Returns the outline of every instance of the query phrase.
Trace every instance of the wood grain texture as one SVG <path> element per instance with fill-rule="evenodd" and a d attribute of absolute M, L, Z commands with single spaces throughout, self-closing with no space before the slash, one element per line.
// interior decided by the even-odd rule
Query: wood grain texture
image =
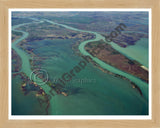
<path fill-rule="evenodd" d="M 160 49 L 159 51 L 160 45 L 160 1 L 158 0 L 101 0 L 0 0 L 0 87 L 1 85 L 0 92 L 0 128 L 54 128 L 52 127 L 61 128 L 108 128 L 106 127 L 113 128 L 160 128 L 160 70 Z M 8 40 L 8 8 L 152 8 L 152 120 L 77 120 L 71 121 L 73 120 L 8 120 Z"/>

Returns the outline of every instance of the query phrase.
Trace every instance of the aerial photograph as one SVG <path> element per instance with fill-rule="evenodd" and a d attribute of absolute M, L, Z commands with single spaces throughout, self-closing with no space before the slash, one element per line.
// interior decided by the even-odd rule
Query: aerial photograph
<path fill-rule="evenodd" d="M 104 115 L 108 116 L 113 115 L 149 115 L 149 62 L 149 11 L 143 11 L 67 11 L 15 11 L 11 11 L 11 49 L 11 102 L 11 115 L 67 115 Z"/>

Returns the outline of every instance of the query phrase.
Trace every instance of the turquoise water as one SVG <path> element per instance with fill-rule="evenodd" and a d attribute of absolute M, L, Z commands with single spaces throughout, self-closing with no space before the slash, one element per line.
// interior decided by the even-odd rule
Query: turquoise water
<path fill-rule="evenodd" d="M 93 60 L 97 62 L 100 66 L 110 71 L 124 76 L 128 78 L 134 82 L 140 87 L 145 98 L 141 97 L 137 91 L 131 87 L 129 82 L 105 73 L 95 67 L 91 64 L 87 64 L 89 65 L 72 79 L 85 79 L 85 78 L 95 80 L 90 83 L 78 83 L 73 82 L 67 83 L 66 88 L 71 91 L 71 95 L 66 97 L 62 95 L 56 95 L 51 98 L 49 112 L 53 115 L 88 115 L 92 114 L 99 115 L 118 115 L 122 114 L 122 115 L 148 114 L 148 87 L 146 83 L 135 77 L 131 75 L 117 69 L 105 63 L 98 59 L 93 57 L 88 53 L 84 50 L 84 46 L 90 41 L 94 41 L 105 38 L 95 32 L 85 31 L 74 28 L 64 25 L 59 24 L 46 20 L 48 22 L 55 24 L 60 25 L 66 28 L 78 31 L 88 32 L 96 35 L 96 39 L 85 41 L 80 44 L 79 49 L 82 54 L 91 56 Z M 49 74 L 49 76 L 53 76 L 58 77 L 62 74 L 71 70 L 82 58 L 74 55 L 70 45 L 75 41 L 67 40 L 53 40 L 47 42 L 47 46 L 42 48 L 37 46 L 36 52 L 40 54 L 44 54 L 50 56 L 54 55 L 52 59 L 45 60 L 41 65 L 46 69 Z M 17 47 L 17 44 L 28 36 L 28 32 L 17 30 L 14 29 L 19 27 L 15 27 L 11 28 L 15 31 L 23 32 L 23 36 L 12 44 L 12 48 L 18 53 L 21 58 L 23 63 L 22 66 L 22 70 L 28 77 L 32 71 L 31 72 L 29 61 L 30 56 L 21 49 Z M 44 90 L 48 95 L 49 93 L 50 87 L 45 84 L 41 86 Z M 37 43 L 41 44 L 45 44 L 45 40 Z"/>
<path fill-rule="evenodd" d="M 123 48 L 118 45 L 114 43 L 111 43 L 112 47 L 126 56 L 134 60 L 136 60 L 143 65 L 148 68 L 149 60 L 148 56 L 149 56 L 148 50 L 149 52 L 148 45 L 148 39 L 146 38 L 141 38 L 140 40 L 136 42 L 136 45 L 132 45 L 125 48 Z"/>
<path fill-rule="evenodd" d="M 12 78 L 12 115 L 42 115 L 46 114 L 45 108 L 43 108 L 39 107 L 39 103 L 35 95 L 35 92 L 30 92 L 29 94 L 25 95 L 24 94 L 24 93 L 21 88 L 21 85 L 23 81 L 21 80 L 20 76 L 17 75 L 17 76 L 13 78 L 15 79 Z"/>
<path fill-rule="evenodd" d="M 130 74 L 124 72 L 111 66 L 107 64 L 95 57 L 94 57 L 90 54 L 84 49 L 85 46 L 88 42 L 101 40 L 101 39 L 105 41 L 104 37 L 99 34 L 95 32 L 82 30 L 75 28 L 65 25 L 56 23 L 48 20 L 45 20 L 48 22 L 52 24 L 54 24 L 59 25 L 68 29 L 69 29 L 82 32 L 86 32 L 91 33 L 96 35 L 96 38 L 94 39 L 85 41 L 80 43 L 79 48 L 80 52 L 84 55 L 86 56 L 90 56 L 95 62 L 99 64 L 102 68 L 107 69 L 107 70 L 112 72 L 123 76 L 129 79 L 133 82 L 138 85 L 142 92 L 145 98 L 148 100 L 148 84 L 144 82 L 138 78 Z"/>
<path fill-rule="evenodd" d="M 23 34 L 24 35 L 12 43 L 12 47 L 17 53 L 20 57 L 22 61 L 22 67 L 21 71 L 23 72 L 30 78 L 31 73 L 32 73 L 29 61 L 30 57 L 26 52 L 19 48 L 18 48 L 17 44 L 23 40 L 28 37 L 28 33 L 23 31 L 17 30 L 15 29 L 17 28 L 24 25 L 30 24 L 32 23 L 26 23 L 18 25 L 17 25 L 13 27 L 12 28 L 13 31 L 22 32 Z M 45 85 L 38 85 L 42 87 L 45 92 L 45 93 L 49 94 L 50 88 L 47 84 L 43 84 Z M 51 107 L 54 108 L 54 100 L 53 97 L 50 101 Z M 38 79 L 39 82 L 40 80 L 42 84 L 42 80 L 41 79 Z M 41 23 L 40 21 L 39 23 Z M 54 91 L 53 93 L 55 93 Z"/>
<path fill-rule="evenodd" d="M 96 67 L 95 68 L 90 62 L 86 67 L 74 76 L 70 82 L 66 83 L 65 88 L 70 95 L 66 97 L 62 95 L 56 95 L 52 98 L 54 98 L 54 108 L 50 108 L 50 113 L 54 115 L 108 115 L 112 115 L 116 114 L 119 115 L 124 114 L 128 115 L 143 114 L 147 114 L 147 101 L 140 95 L 136 89 L 133 89 L 129 82 L 125 80 L 118 78 L 108 74 L 104 73 Z M 62 74 L 68 72 L 79 63 L 83 59 L 80 57 L 75 55 L 72 50 L 71 45 L 76 41 L 72 40 L 60 40 L 46 40 L 27 43 L 34 48 L 34 53 L 38 54 L 39 56 L 44 57 L 50 56 L 50 58 L 46 58 L 45 61 L 41 62 L 43 69 L 47 70 L 49 75 L 49 79 L 53 81 L 52 82 L 56 79 L 61 78 Z M 77 80 L 89 80 L 82 82 Z"/>

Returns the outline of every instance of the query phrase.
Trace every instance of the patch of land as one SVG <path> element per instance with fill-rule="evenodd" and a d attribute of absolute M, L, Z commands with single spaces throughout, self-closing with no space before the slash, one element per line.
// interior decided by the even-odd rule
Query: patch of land
<path fill-rule="evenodd" d="M 18 95 L 19 97 L 19 95 L 26 96 L 27 94 L 27 96 L 31 95 L 29 96 L 33 95 L 34 96 L 34 100 L 35 98 L 41 107 L 40 106 L 40 110 L 38 107 L 36 111 L 40 111 L 43 114 L 48 114 L 48 108 L 50 104 L 48 95 L 45 93 L 43 89 L 34 82 L 33 82 L 27 77 L 25 73 L 21 72 L 19 73 L 12 73 L 12 78 L 15 78 L 12 80 L 19 79 L 19 81 L 17 85 L 13 85 L 18 87 L 15 88 L 19 89 L 18 88 L 24 93 L 19 92 L 21 93 Z M 19 103 L 24 103 L 24 101 L 18 100 L 17 99 L 16 103 L 21 102 Z M 18 94 L 12 94 L 14 95 L 18 96 L 17 95 Z M 17 86 L 20 85 L 19 87 Z M 20 97 L 19 99 L 21 99 Z M 28 106 L 30 106 L 29 104 Z"/>
<path fill-rule="evenodd" d="M 12 43 L 23 35 L 22 34 L 21 32 L 12 31 Z"/>
<path fill-rule="evenodd" d="M 47 40 L 53 40 L 58 39 L 64 41 L 62 40 L 68 39 L 76 42 L 80 42 L 91 39 L 95 38 L 95 35 L 89 33 L 73 31 L 73 30 L 66 29 L 63 27 L 62 27 L 48 23 L 49 22 L 42 22 L 44 23 L 32 24 L 23 26 L 18 29 L 21 30 L 25 31 L 29 33 L 29 35 L 25 40 L 21 41 L 18 45 L 31 56 L 31 59 L 29 60 L 31 65 L 31 69 L 34 70 L 35 68 L 38 69 L 38 68 L 41 69 L 41 67 L 44 61 L 50 57 L 43 55 L 36 51 L 41 47 L 45 48 L 43 47 L 47 46 Z M 48 85 L 58 94 L 65 95 L 63 96 L 68 96 L 69 94 L 69 93 L 65 87 L 57 83 L 54 83 L 52 80 L 48 79 L 47 84 Z M 37 46 L 36 42 L 38 42 L 42 40 L 46 40 L 46 43 L 41 44 L 40 42 Z M 43 76 L 38 76 L 39 78 L 43 80 Z M 57 55 L 52 55 L 52 57 L 59 56 Z"/>
<path fill-rule="evenodd" d="M 29 35 L 26 40 L 22 41 L 25 42 L 23 41 L 28 42 L 30 42 L 42 40 L 46 40 L 61 39 L 79 39 L 81 41 L 88 40 L 93 38 L 96 36 L 93 34 L 83 32 L 79 32 L 67 29 L 63 27 L 56 25 L 51 24 L 47 22 L 43 22 L 45 23 L 33 24 L 28 25 L 18 28 L 21 30 L 25 31 L 29 33 Z"/>
<path fill-rule="evenodd" d="M 135 45 L 136 42 L 142 38 L 148 38 L 148 35 L 143 33 L 129 32 L 131 33 L 124 33 L 120 34 L 116 37 L 114 38 L 110 38 L 112 37 L 107 38 L 108 35 L 106 34 L 102 34 L 105 38 L 107 42 L 111 41 L 117 44 L 122 47 L 126 47 L 130 45 Z"/>
<path fill-rule="evenodd" d="M 148 16 L 148 12 L 95 12 L 68 12 L 70 11 L 66 12 L 42 12 L 34 12 L 30 13 L 26 12 L 15 12 L 14 11 L 13 16 L 20 17 L 32 17 L 41 19 L 44 18 L 51 20 L 55 22 L 64 24 L 77 28 L 85 30 L 94 31 L 105 34 L 114 30 L 115 27 L 121 23 L 124 23 L 127 27 L 126 31 L 135 31 L 148 33 L 148 19 L 147 21 Z"/>
<path fill-rule="evenodd" d="M 20 16 L 20 18 L 16 17 L 13 16 L 14 14 L 12 12 L 12 22 L 12 26 L 24 23 L 32 22 L 34 20 L 27 18 L 21 18 L 24 16 Z"/>
<path fill-rule="evenodd" d="M 111 47 L 111 45 L 106 43 L 103 41 L 95 41 L 97 42 L 92 42 L 88 43 L 85 47 L 86 51 L 98 58 L 106 63 L 119 69 L 123 71 L 131 74 L 141 79 L 146 82 L 148 82 L 148 71 L 143 68 L 141 64 L 134 60 L 129 59 Z M 99 48 L 98 47 L 98 43 L 101 47 L 101 49 Z"/>
<path fill-rule="evenodd" d="M 12 49 L 12 72 L 19 72 L 21 69 L 22 63 L 21 59 L 18 54 L 17 54 L 15 50 Z"/>

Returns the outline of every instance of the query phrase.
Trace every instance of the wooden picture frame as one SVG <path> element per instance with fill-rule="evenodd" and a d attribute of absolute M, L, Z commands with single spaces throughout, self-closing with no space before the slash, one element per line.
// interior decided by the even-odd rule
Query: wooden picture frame
<path fill-rule="evenodd" d="M 79 128 L 84 127 L 109 127 L 122 128 L 127 127 L 133 128 L 137 127 L 138 128 L 152 128 L 150 127 L 156 128 L 160 127 L 160 118 L 159 120 L 160 112 L 160 90 L 159 83 L 160 85 L 159 73 L 160 69 L 158 64 L 160 63 L 159 57 L 160 53 L 158 47 L 159 49 L 160 36 L 159 38 L 160 30 L 159 32 L 160 24 L 160 18 L 158 17 L 160 14 L 160 0 L 143 0 L 139 1 L 117 0 L 116 1 L 104 0 L 97 1 L 93 0 L 89 1 L 77 0 L 70 1 L 62 0 L 52 0 L 54 1 L 46 0 L 34 0 L 36 1 L 30 0 L 29 1 L 23 0 L 0 0 L 0 57 L 0 68 L 1 66 L 0 75 L 1 88 L 0 91 L 0 127 L 5 128 L 9 128 L 13 127 L 17 128 L 21 128 L 48 127 L 46 128 L 55 127 L 75 127 Z M 9 120 L 9 111 L 8 107 L 9 103 L 8 99 L 9 99 L 8 91 L 9 79 L 8 80 L 9 68 L 8 69 L 9 61 L 8 47 L 9 37 L 9 24 L 8 20 L 9 16 L 9 8 L 151 8 L 152 10 L 152 67 L 152 103 L 151 107 L 152 111 L 152 119 L 150 120 L 97 120 L 41 120 Z"/>

